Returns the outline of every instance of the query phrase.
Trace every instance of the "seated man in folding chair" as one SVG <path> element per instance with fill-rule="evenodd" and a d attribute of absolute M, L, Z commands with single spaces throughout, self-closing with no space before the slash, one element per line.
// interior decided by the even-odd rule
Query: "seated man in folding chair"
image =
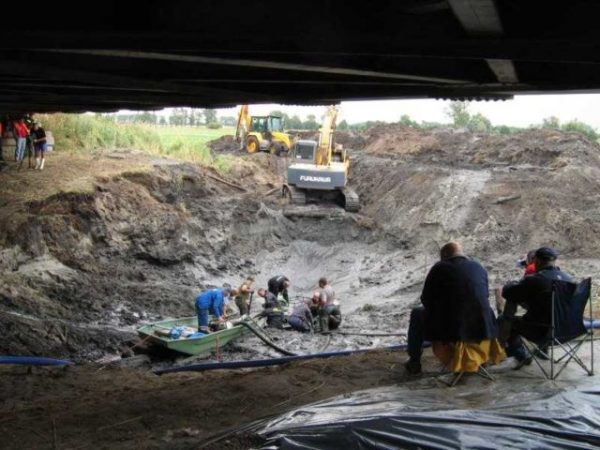
<path fill-rule="evenodd" d="M 408 346 L 409 360 L 404 364 L 407 371 L 412 374 L 420 373 L 422 346 L 425 340 L 431 341 L 434 353 L 450 371 L 456 374 L 455 383 L 464 372 L 478 373 L 490 378 L 482 366 L 489 362 L 498 363 L 505 355 L 496 338 L 495 316 L 489 302 L 488 276 L 484 267 L 478 262 L 464 255 L 460 244 L 451 241 L 440 249 L 440 261 L 433 266 L 427 275 L 421 297 L 422 307 L 414 308 L 411 312 L 408 334 Z"/>
<path fill-rule="evenodd" d="M 574 283 L 573 277 L 556 266 L 557 253 L 553 248 L 543 247 L 536 250 L 533 259 L 536 269 L 536 273 L 526 277 L 517 282 L 511 282 L 505 285 L 502 290 L 502 297 L 506 300 L 502 314 L 499 318 L 500 338 L 505 341 L 507 354 L 517 359 L 517 365 L 513 368 L 517 370 L 532 363 L 532 356 L 524 347 L 521 336 L 533 343 L 541 344 L 540 355 L 543 359 L 547 359 L 544 341 L 548 333 L 548 328 L 551 323 L 553 281 L 561 281 Z M 521 306 L 528 311 L 521 317 L 515 317 L 517 306 Z"/>

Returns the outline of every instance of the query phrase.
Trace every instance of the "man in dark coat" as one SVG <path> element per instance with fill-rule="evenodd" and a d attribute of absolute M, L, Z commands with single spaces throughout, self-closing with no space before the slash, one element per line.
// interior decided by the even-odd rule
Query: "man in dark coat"
<path fill-rule="evenodd" d="M 414 308 L 411 312 L 408 334 L 408 347 L 409 359 L 405 365 L 408 372 L 414 374 L 421 372 L 420 360 L 424 341 L 458 342 L 478 342 L 496 337 L 495 317 L 489 303 L 488 278 L 487 272 L 480 263 L 464 255 L 460 244 L 451 241 L 440 249 L 440 261 L 433 266 L 427 275 L 421 296 L 422 307 Z"/>
<path fill-rule="evenodd" d="M 263 309 L 260 315 L 267 318 L 267 326 L 273 328 L 283 328 L 284 316 L 283 310 L 278 298 L 271 292 L 263 288 L 257 290 L 258 297 L 264 298 Z"/>
<path fill-rule="evenodd" d="M 287 277 L 283 275 L 273 277 L 268 280 L 268 291 L 277 297 L 281 294 L 283 298 L 289 306 L 289 300 L 288 289 L 290 285 L 290 281 Z"/>
<path fill-rule="evenodd" d="M 562 271 L 555 265 L 558 254 L 553 248 L 543 247 L 536 250 L 533 260 L 536 268 L 536 273 L 523 278 L 517 282 L 511 282 L 505 285 L 502 290 L 502 296 L 506 301 L 503 313 L 499 320 L 502 330 L 508 330 L 505 336 L 507 355 L 515 357 L 518 363 L 515 369 L 519 369 L 524 365 L 531 363 L 531 356 L 526 351 L 520 338 L 522 336 L 531 341 L 538 343 L 546 336 L 548 328 L 539 324 L 550 324 L 552 311 L 552 286 L 554 280 L 573 282 L 573 277 L 569 274 Z M 518 304 L 528 311 L 520 318 L 514 317 Z"/>

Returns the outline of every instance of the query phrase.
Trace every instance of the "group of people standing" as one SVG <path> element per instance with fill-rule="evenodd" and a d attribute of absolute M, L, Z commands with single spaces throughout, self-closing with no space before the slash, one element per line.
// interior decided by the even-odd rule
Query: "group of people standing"
<path fill-rule="evenodd" d="M 17 164 L 17 170 L 21 170 L 25 156 L 28 156 L 29 168 L 37 170 L 44 170 L 46 153 L 48 148 L 46 132 L 39 122 L 35 121 L 31 115 L 26 115 L 16 120 L 12 120 L 0 121 L 0 137 L 4 137 L 10 134 L 15 140 L 15 148 L 14 157 Z M 3 159 L 2 152 L 2 141 L 0 140 L 0 159 Z M 32 160 L 35 155 L 35 167 Z"/>
<path fill-rule="evenodd" d="M 553 280 L 572 281 L 572 276 L 560 270 L 556 265 L 558 254 L 554 249 L 545 246 L 529 253 L 523 276 L 520 280 L 509 282 L 496 292 L 497 318 L 489 302 L 488 274 L 484 267 L 477 261 L 464 255 L 460 243 L 450 242 L 440 249 L 440 260 L 430 270 L 426 278 L 420 300 L 422 305 L 411 310 L 408 334 L 408 350 L 409 358 L 405 364 L 407 371 L 412 374 L 420 373 L 423 341 L 430 341 L 436 356 L 445 363 L 452 358 L 443 352 L 448 349 L 448 343 L 452 343 L 451 351 L 460 350 L 458 344 L 470 346 L 469 358 L 474 358 L 475 367 L 490 362 L 498 362 L 506 355 L 514 357 L 517 362 L 514 368 L 518 369 L 532 362 L 532 355 L 528 354 L 522 342 L 521 336 L 535 343 L 541 340 L 547 331 L 538 324 L 550 323 L 552 311 L 551 302 Z M 515 314 L 518 305 L 526 309 L 526 313 L 518 318 Z"/>
<path fill-rule="evenodd" d="M 323 276 L 318 282 L 318 289 L 311 298 L 298 302 L 290 308 L 290 300 L 288 290 L 290 286 L 290 279 L 282 274 L 268 279 L 267 288 L 260 288 L 256 290 L 256 295 L 262 299 L 262 309 L 258 316 L 265 317 L 267 327 L 278 328 L 283 328 L 286 323 L 294 330 L 302 332 L 310 332 L 315 331 L 315 327 L 324 332 L 337 328 L 341 322 L 341 314 L 339 306 L 334 290 Z M 213 316 L 221 323 L 225 322 L 229 312 L 231 312 L 230 299 L 233 299 L 241 317 L 249 316 L 255 291 L 253 287 L 255 279 L 249 275 L 236 289 L 227 284 L 221 288 L 214 288 L 203 292 L 196 297 L 195 306 L 198 318 L 198 329 L 202 332 L 209 332 L 209 315 Z"/>

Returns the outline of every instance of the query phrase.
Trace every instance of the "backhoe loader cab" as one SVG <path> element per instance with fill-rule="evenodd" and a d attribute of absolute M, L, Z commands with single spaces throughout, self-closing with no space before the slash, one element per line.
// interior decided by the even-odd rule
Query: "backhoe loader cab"
<path fill-rule="evenodd" d="M 249 153 L 254 153 L 260 151 L 264 151 L 279 154 L 285 154 L 291 150 L 291 136 L 283 131 L 283 121 L 282 117 L 273 115 L 263 116 L 251 116 L 248 111 L 248 105 L 242 105 L 238 117 L 235 139 L 240 143 L 240 148 L 245 150 Z"/>
<path fill-rule="evenodd" d="M 283 132 L 283 118 L 276 116 L 255 116 L 251 118 L 250 131 L 254 131 L 263 133 L 268 132 Z"/>

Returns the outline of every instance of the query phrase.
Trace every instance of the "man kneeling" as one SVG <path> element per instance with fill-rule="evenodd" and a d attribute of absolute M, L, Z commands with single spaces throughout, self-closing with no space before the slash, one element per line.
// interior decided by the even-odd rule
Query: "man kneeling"
<path fill-rule="evenodd" d="M 303 301 L 295 305 L 292 311 L 287 320 L 288 323 L 291 327 L 293 329 L 300 332 L 308 332 L 313 330 L 313 317 L 308 303 Z"/>

